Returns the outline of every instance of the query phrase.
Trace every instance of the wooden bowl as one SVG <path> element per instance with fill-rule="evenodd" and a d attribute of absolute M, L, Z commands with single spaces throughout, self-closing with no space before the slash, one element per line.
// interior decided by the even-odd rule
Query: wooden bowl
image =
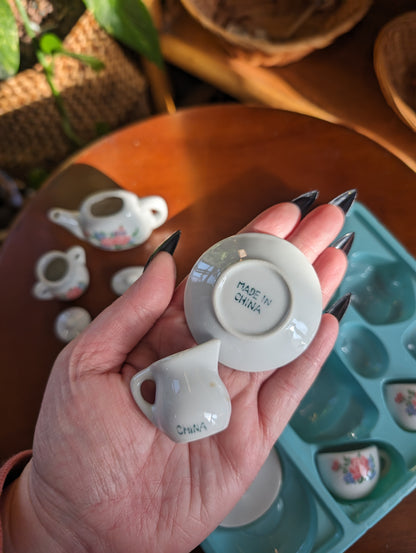
<path fill-rule="evenodd" d="M 203 26 L 223 39 L 226 48 L 233 56 L 241 58 L 255 65 L 269 66 L 284 65 L 299 60 L 314 50 L 328 46 L 340 35 L 348 31 L 365 16 L 373 0 L 214 0 L 181 0 L 184 7 Z"/>
<path fill-rule="evenodd" d="M 412 130 L 416 131 L 416 10 L 401 15 L 391 21 L 382 28 L 376 40 L 374 50 L 374 68 L 383 94 L 387 102 L 399 116 Z"/>

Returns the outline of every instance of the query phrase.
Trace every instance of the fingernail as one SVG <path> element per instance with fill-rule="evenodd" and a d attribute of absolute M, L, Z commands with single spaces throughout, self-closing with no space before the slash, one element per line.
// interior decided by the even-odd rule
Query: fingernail
<path fill-rule="evenodd" d="M 166 252 L 173 255 L 178 243 L 182 231 L 178 230 L 166 239 L 151 255 L 144 266 L 144 271 L 154 258 L 161 252 Z"/>
<path fill-rule="evenodd" d="M 332 315 L 340 322 L 344 315 L 347 309 L 350 304 L 352 295 L 351 293 L 347 293 L 333 304 L 332 306 L 328 308 L 326 312 Z"/>
<path fill-rule="evenodd" d="M 343 211 L 345 215 L 347 214 L 355 200 L 357 195 L 357 189 L 351 189 L 341 194 L 328 203 L 340 207 Z"/>
<path fill-rule="evenodd" d="M 319 194 L 319 190 L 314 190 L 303 194 L 299 196 L 292 200 L 292 203 L 296 204 L 300 209 L 301 213 L 301 217 L 304 217 L 308 211 L 310 207 L 316 200 Z"/>
<path fill-rule="evenodd" d="M 331 246 L 337 249 L 342 250 L 347 256 L 351 248 L 354 241 L 355 235 L 355 233 L 353 232 L 349 232 L 335 240 L 332 244 Z"/>

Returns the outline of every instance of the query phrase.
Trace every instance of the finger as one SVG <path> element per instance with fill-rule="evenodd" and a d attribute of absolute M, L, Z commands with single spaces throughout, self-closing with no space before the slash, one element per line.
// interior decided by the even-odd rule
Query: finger
<path fill-rule="evenodd" d="M 71 354 L 71 365 L 77 376 L 90 372 L 98 373 L 113 372 L 118 372 L 127 355 L 141 339 L 152 327 L 168 306 L 174 290 L 176 274 L 174 262 L 172 256 L 166 253 L 160 253 L 148 267 L 141 277 L 129 288 L 127 292 L 102 312 L 90 325 L 87 330 L 74 341 Z"/>
<path fill-rule="evenodd" d="M 257 232 L 270 234 L 284 239 L 293 230 L 300 220 L 301 212 L 298 206 L 290 202 L 286 202 L 284 203 L 276 204 L 261 213 L 247 225 L 241 229 L 240 233 Z"/>
<path fill-rule="evenodd" d="M 297 407 L 317 376 L 321 367 L 330 353 L 335 343 L 338 332 L 338 322 L 332 315 L 324 314 L 318 333 L 310 346 L 303 355 L 288 365 L 277 370 L 263 383 L 259 392 L 259 411 L 265 435 L 270 444 L 274 443 L 292 416 Z"/>
<path fill-rule="evenodd" d="M 320 282 L 322 293 L 322 307 L 325 307 L 333 295 L 340 284 L 345 274 L 348 264 L 347 257 L 344 252 L 333 247 L 329 247 L 324 250 L 321 255 L 319 255 L 314 264 L 314 268 L 316 272 Z"/>
<path fill-rule="evenodd" d="M 298 224 L 287 238 L 289 241 L 301 250 L 312 264 L 322 252 L 335 238 L 341 230 L 344 223 L 344 216 L 342 210 L 335 206 L 328 204 L 317 207 L 312 211 Z"/>

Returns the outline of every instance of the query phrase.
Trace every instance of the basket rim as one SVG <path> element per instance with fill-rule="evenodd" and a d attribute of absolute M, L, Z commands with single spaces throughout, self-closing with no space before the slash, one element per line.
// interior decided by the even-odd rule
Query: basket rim
<path fill-rule="evenodd" d="M 396 84 L 391 77 L 391 72 L 389 67 L 385 62 L 384 49 L 391 33 L 399 28 L 403 29 L 403 23 L 409 23 L 413 24 L 416 32 L 416 11 L 414 10 L 402 14 L 396 17 L 384 25 L 378 34 L 374 43 L 373 58 L 374 69 L 383 95 L 388 104 L 402 120 L 406 124 L 416 131 L 416 111 L 403 97 L 401 90 L 397 88 Z"/>
<path fill-rule="evenodd" d="M 287 52 L 289 50 L 295 52 L 304 50 L 305 46 L 318 49 L 325 46 L 339 36 L 347 32 L 363 18 L 371 7 L 373 0 L 360 0 L 358 3 L 353 0 L 345 0 L 342 5 L 356 3 L 356 10 L 349 18 L 343 19 L 338 22 L 324 33 L 301 36 L 279 42 L 270 42 L 260 38 L 244 34 L 238 35 L 231 32 L 219 25 L 214 24 L 212 20 L 196 8 L 195 4 L 190 0 L 181 0 L 182 4 L 189 13 L 202 25 L 209 30 L 225 39 L 231 45 L 239 46 L 249 50 L 257 50 L 270 55 Z"/>

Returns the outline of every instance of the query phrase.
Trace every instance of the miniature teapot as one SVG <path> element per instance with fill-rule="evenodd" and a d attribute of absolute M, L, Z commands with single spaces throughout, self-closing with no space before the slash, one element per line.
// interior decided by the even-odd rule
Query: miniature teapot
<path fill-rule="evenodd" d="M 184 443 L 198 440 L 217 433 L 225 429 L 229 423 L 231 412 L 231 402 L 226 388 L 218 374 L 218 361 L 220 345 L 220 341 L 214 339 L 195 347 L 164 358 L 154 363 L 144 370 L 138 373 L 132 378 L 130 386 L 135 401 L 146 417 L 174 441 Z M 156 390 L 154 403 L 150 403 L 143 397 L 141 388 L 143 383 L 150 380 L 154 382 Z"/>
<path fill-rule="evenodd" d="M 140 198 L 131 192 L 116 189 L 98 192 L 88 196 L 82 203 L 78 212 L 57 208 L 49 209 L 48 216 L 51 221 L 65 228 L 77 237 L 84 240 L 101 249 L 108 250 L 125 250 L 141 244 L 146 241 L 152 232 L 166 221 L 168 213 L 167 203 L 161 196 L 149 196 Z"/>

